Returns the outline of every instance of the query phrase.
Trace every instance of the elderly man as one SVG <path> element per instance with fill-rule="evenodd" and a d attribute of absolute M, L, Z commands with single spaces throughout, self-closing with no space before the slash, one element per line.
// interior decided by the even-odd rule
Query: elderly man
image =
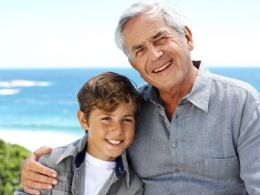
<path fill-rule="evenodd" d="M 257 91 L 244 82 L 212 74 L 198 62 L 193 62 L 190 53 L 194 47 L 191 30 L 187 27 L 182 15 L 172 8 L 156 2 L 142 2 L 135 4 L 125 11 L 120 19 L 116 32 L 116 42 L 119 48 L 123 50 L 132 65 L 149 84 L 139 88 L 146 101 L 139 118 L 135 139 L 128 152 L 129 161 L 132 167 L 145 184 L 145 195 L 196 194 L 260 194 L 260 99 Z M 39 150 L 25 161 L 22 172 L 22 183 L 26 191 L 33 194 L 40 188 L 52 187 L 49 185 L 55 182 L 55 178 L 50 177 L 53 171 L 36 163 L 37 157 L 48 150 Z"/>

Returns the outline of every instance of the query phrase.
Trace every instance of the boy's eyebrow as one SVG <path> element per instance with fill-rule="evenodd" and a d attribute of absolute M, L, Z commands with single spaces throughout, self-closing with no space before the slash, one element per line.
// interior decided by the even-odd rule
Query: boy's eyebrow
<path fill-rule="evenodd" d="M 101 114 L 105 115 L 112 115 L 112 113 L 104 112 L 104 113 Z"/>
<path fill-rule="evenodd" d="M 135 117 L 135 115 L 133 114 L 125 114 L 127 115 L 123 115 L 123 117 Z M 113 116 L 113 114 L 111 113 L 104 113 L 104 115 Z"/>
<path fill-rule="evenodd" d="M 137 116 L 133 113 L 131 114 L 127 114 L 122 117 L 126 118 L 135 118 Z"/>
<path fill-rule="evenodd" d="M 124 117 L 134 117 L 136 115 L 132 114 L 128 114 L 124 115 Z M 102 113 L 105 115 L 113 115 L 113 113 Z"/>
<path fill-rule="evenodd" d="M 124 117 L 134 117 L 134 114 L 127 114 L 129 115 L 124 115 Z"/>

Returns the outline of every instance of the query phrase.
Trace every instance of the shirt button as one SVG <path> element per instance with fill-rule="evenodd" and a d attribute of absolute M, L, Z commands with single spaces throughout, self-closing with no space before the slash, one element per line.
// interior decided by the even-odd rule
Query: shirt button
<path fill-rule="evenodd" d="M 172 145 L 172 147 L 177 147 L 178 146 L 177 142 L 173 142 Z"/>

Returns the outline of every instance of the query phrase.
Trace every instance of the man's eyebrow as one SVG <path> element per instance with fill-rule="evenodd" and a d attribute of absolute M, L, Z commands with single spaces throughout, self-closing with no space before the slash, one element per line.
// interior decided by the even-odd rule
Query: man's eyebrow
<path fill-rule="evenodd" d="M 160 31 L 158 32 L 150 38 L 152 39 L 150 40 L 154 40 L 159 37 L 163 35 L 167 35 L 168 34 L 167 31 Z M 139 49 L 143 48 L 143 45 L 136 45 L 132 46 L 132 49 L 131 49 L 133 52 Z"/>
<path fill-rule="evenodd" d="M 144 46 L 142 45 L 135 45 L 132 47 L 132 51 L 135 51 L 142 48 Z"/>
<path fill-rule="evenodd" d="M 157 32 L 154 36 L 153 34 L 152 39 L 153 40 L 163 35 L 166 35 L 168 33 L 165 31 L 161 31 Z"/>

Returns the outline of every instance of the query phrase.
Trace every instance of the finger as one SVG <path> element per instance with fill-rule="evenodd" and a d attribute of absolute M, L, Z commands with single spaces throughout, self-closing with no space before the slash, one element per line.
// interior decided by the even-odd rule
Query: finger
<path fill-rule="evenodd" d="M 25 186 L 27 189 L 36 190 L 49 190 L 53 188 L 54 187 L 50 184 L 45 183 L 41 183 L 30 180 L 26 180 L 22 182 L 22 184 L 25 190 Z"/>
<path fill-rule="evenodd" d="M 29 172 L 26 172 L 22 178 L 21 182 L 26 184 L 25 185 L 27 185 L 27 183 L 31 181 L 35 183 L 37 182 L 40 183 L 48 185 L 56 185 L 57 183 L 57 179 L 52 177 L 48 177 L 48 176 L 37 173 L 32 171 L 27 171 Z M 30 186 L 33 187 L 35 186 Z"/>
<path fill-rule="evenodd" d="M 52 148 L 47 146 L 43 146 L 39 148 L 35 151 L 33 153 L 35 156 L 35 160 L 38 160 L 42 154 L 47 154 L 51 153 L 52 149 Z"/>
<path fill-rule="evenodd" d="M 56 171 L 45 166 L 34 160 L 33 155 L 31 155 L 28 159 L 23 162 L 22 170 L 21 173 L 21 177 L 23 177 L 28 178 L 28 177 L 27 173 L 34 172 L 46 175 L 50 177 L 57 177 L 57 175 Z M 32 178 L 30 178 L 33 180 L 36 180 Z"/>
<path fill-rule="evenodd" d="M 24 191 L 29 194 L 36 195 L 40 195 L 40 191 L 32 188 L 30 188 L 26 186 L 24 186 Z"/>
<path fill-rule="evenodd" d="M 53 178 L 57 177 L 57 172 L 54 170 L 47 167 L 43 165 L 38 162 L 37 161 L 34 165 L 34 166 L 31 167 L 31 170 L 41 174 L 46 175 L 50 177 L 55 177 Z M 40 176 L 39 178 L 41 178 Z"/>

